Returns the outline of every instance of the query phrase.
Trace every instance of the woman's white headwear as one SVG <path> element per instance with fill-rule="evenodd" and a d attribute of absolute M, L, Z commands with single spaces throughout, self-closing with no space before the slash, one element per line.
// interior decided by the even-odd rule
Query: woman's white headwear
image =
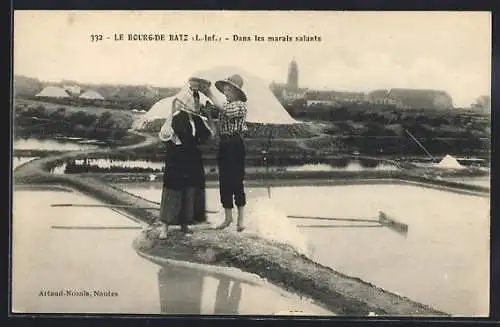
<path fill-rule="evenodd" d="M 167 116 L 165 121 L 159 133 L 159 138 L 163 141 L 167 141 L 176 138 L 175 134 L 172 127 L 172 119 L 175 114 L 182 110 L 196 115 L 200 115 L 200 107 L 201 97 L 206 97 L 201 92 L 197 94 L 200 96 L 200 101 L 196 105 L 193 92 L 190 87 L 189 83 L 172 99 L 171 112 Z"/>

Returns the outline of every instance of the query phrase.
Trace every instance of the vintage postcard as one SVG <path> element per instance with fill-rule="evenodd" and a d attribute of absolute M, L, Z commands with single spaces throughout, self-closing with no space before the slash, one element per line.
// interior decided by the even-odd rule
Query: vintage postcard
<path fill-rule="evenodd" d="M 118 11 L 14 11 L 13 144 L 12 166 L 13 184 L 11 310 L 13 314 L 61 313 L 67 314 L 238 315 L 485 317 L 489 316 L 490 255 L 491 13 L 483 12 Z"/>

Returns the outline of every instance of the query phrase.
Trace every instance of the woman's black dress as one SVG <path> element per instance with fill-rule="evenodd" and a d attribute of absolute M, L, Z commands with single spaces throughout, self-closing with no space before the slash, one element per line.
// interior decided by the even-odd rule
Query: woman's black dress
<path fill-rule="evenodd" d="M 188 188 L 193 187 L 196 189 L 195 195 L 194 222 L 201 222 L 206 221 L 205 202 L 205 175 L 202 154 L 198 146 L 206 142 L 210 137 L 211 133 L 200 116 L 192 115 L 193 122 L 195 126 L 195 133 L 193 137 L 193 134 L 188 112 L 181 111 L 172 117 L 172 127 L 175 133 L 179 138 L 182 144 L 178 146 L 169 140 L 166 145 L 164 177 L 163 180 L 164 192 L 169 190 L 176 191 L 184 191 Z M 169 221 L 168 224 L 178 224 L 178 221 Z M 185 208 L 181 209 L 180 217 L 183 216 Z"/>

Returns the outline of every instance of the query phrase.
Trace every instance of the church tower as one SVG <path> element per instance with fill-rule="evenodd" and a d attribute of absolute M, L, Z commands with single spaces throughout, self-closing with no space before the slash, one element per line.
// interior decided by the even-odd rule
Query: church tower
<path fill-rule="evenodd" d="M 287 88 L 290 90 L 297 91 L 298 89 L 298 66 L 294 58 L 291 62 L 289 66 L 287 84 Z"/>

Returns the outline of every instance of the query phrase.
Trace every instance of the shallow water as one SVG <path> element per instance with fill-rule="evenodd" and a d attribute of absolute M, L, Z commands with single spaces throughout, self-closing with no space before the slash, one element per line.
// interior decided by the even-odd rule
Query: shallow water
<path fill-rule="evenodd" d="M 84 149 L 94 149 L 100 147 L 94 144 L 78 143 L 77 140 L 61 139 L 46 139 L 28 138 L 26 139 L 20 138 L 13 140 L 13 149 L 18 150 L 42 150 L 65 151 L 70 151 Z"/>
<path fill-rule="evenodd" d="M 35 159 L 37 159 L 37 157 L 13 157 L 12 160 L 12 169 L 14 169 L 23 164 L 27 162 L 31 161 Z"/>
<path fill-rule="evenodd" d="M 391 170 L 399 170 L 396 166 L 388 164 L 381 163 L 374 167 L 365 167 L 357 161 L 351 161 L 344 167 L 336 167 L 332 165 L 324 164 L 307 164 L 299 166 L 290 166 L 286 167 L 286 170 L 291 171 L 362 171 L 371 170 L 371 171 L 375 170 L 379 171 L 380 170 L 384 171 Z"/>
<path fill-rule="evenodd" d="M 50 207 L 55 203 L 96 204 L 100 203 L 78 193 L 42 189 L 28 189 L 24 188 L 15 188 L 13 208 L 12 306 L 14 312 L 31 313 L 123 313 L 146 314 L 178 313 L 193 314 L 270 314 L 287 310 L 302 310 L 305 314 L 328 315 L 332 313 L 279 290 L 264 283 L 255 284 L 234 275 L 215 274 L 189 268 L 176 268 L 171 265 L 158 265 L 139 256 L 132 248 L 132 241 L 138 234 L 141 224 L 107 208 Z M 74 296 L 56 296 L 51 292 L 68 291 Z M 247 274 L 239 273 L 243 278 Z"/>
<path fill-rule="evenodd" d="M 77 160 L 71 161 L 71 166 L 72 172 L 99 171 L 117 171 L 124 172 L 128 171 L 133 172 L 138 170 L 150 172 L 162 172 L 164 167 L 164 162 L 159 161 L 139 160 L 127 160 L 101 159 L 90 159 L 85 160 Z M 257 166 L 247 165 L 246 172 L 259 172 L 294 171 L 311 171 L 347 171 L 351 172 L 360 171 L 386 171 L 399 170 L 396 166 L 384 163 L 380 163 L 375 166 L 365 167 L 359 162 L 354 160 L 344 165 L 338 166 L 331 164 L 308 164 L 292 166 L 272 166 L 266 167 L 265 165 Z M 215 166 L 205 165 L 206 172 L 215 172 L 219 169 Z"/>
<path fill-rule="evenodd" d="M 489 198 L 476 197 L 414 186 L 413 185 L 366 185 L 311 187 L 279 187 L 271 189 L 271 197 L 274 203 L 289 215 L 318 216 L 324 217 L 377 219 L 379 209 L 409 226 L 409 231 L 406 237 L 387 227 L 377 227 L 375 223 L 367 223 L 305 219 L 292 219 L 298 225 L 329 225 L 325 227 L 301 227 L 314 249 L 313 259 L 349 275 L 355 276 L 388 290 L 455 315 L 476 316 L 488 315 L 489 305 Z M 159 203 L 161 192 L 156 186 L 146 187 L 122 186 L 125 190 Z M 210 188 L 207 192 L 207 205 L 210 210 L 219 209 L 218 189 Z M 247 188 L 248 200 L 267 195 L 266 188 Z"/>
<path fill-rule="evenodd" d="M 158 275 L 161 309 L 162 313 L 183 314 L 223 314 L 246 315 L 275 314 L 285 311 L 300 311 L 305 314 L 326 315 L 334 315 L 326 310 L 311 304 L 300 303 L 295 296 L 288 296 L 280 294 L 274 290 L 241 279 L 194 269 L 165 265 L 159 270 Z"/>

